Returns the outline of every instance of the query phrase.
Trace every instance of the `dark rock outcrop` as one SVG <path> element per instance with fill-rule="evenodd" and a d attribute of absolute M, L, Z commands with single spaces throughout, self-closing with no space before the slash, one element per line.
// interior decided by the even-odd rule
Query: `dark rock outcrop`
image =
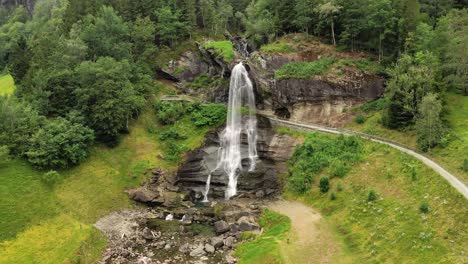
<path fill-rule="evenodd" d="M 255 171 L 251 172 L 247 171 L 249 164 L 249 159 L 242 160 L 243 166 L 246 170 L 242 171 L 239 177 L 238 184 L 238 191 L 241 192 L 255 194 L 258 190 L 277 189 L 277 171 L 275 167 L 275 161 L 270 156 L 269 145 L 274 135 L 271 125 L 267 119 L 259 116 L 258 122 L 257 150 L 259 158 L 257 162 Z M 206 181 L 208 176 L 217 165 L 218 151 L 220 143 L 219 140 L 219 134 L 222 128 L 208 133 L 206 140 L 203 146 L 187 154 L 184 162 L 177 172 L 177 185 L 183 190 L 190 191 L 199 194 L 192 197 L 200 199 L 205 188 Z M 228 181 L 227 177 L 220 169 L 212 173 L 211 182 L 210 197 L 224 197 L 224 193 Z M 244 152 L 243 156 L 247 158 L 247 140 L 245 136 L 242 140 L 241 151 Z"/>

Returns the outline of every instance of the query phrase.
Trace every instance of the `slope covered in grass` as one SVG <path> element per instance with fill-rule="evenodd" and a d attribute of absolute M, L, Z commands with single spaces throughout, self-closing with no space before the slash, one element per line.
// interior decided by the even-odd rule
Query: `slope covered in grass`
<path fill-rule="evenodd" d="M 292 188 L 287 188 L 286 198 L 301 200 L 320 210 L 329 224 L 337 230 L 338 234 L 344 241 L 349 255 L 366 263 L 463 263 L 467 261 L 465 250 L 468 245 L 466 199 L 453 188 L 438 174 L 413 158 L 388 146 L 368 141 L 357 140 L 363 151 L 361 160 L 354 164 L 348 172 L 341 176 L 333 176 L 332 157 L 328 160 L 318 159 L 309 163 L 312 168 L 319 164 L 322 169 L 312 171 L 313 177 L 309 177 L 310 183 L 305 191 L 299 192 Z M 339 137 L 317 134 L 311 137 L 319 140 L 306 139 L 305 144 L 312 145 L 307 149 L 314 149 L 316 153 L 329 152 L 324 146 L 341 145 Z M 292 159 L 290 166 L 292 175 L 287 178 L 297 181 L 297 177 L 301 177 L 300 170 L 295 170 L 299 161 Z M 319 179 L 323 177 L 329 177 L 329 190 L 325 192 L 321 191 Z"/>
<path fill-rule="evenodd" d="M 159 132 L 164 129 L 158 122 L 150 102 L 148 107 L 130 127 L 130 134 L 123 137 L 121 143 L 114 148 L 98 145 L 92 148 L 90 157 L 80 165 L 69 170 L 59 171 L 64 178 L 62 182 L 52 188 L 45 186 L 38 178 L 43 172 L 35 170 L 25 161 L 13 160 L 0 164 L 0 190 L 3 197 L 0 201 L 0 263 L 66 263 L 75 261 L 88 264 L 99 258 L 106 243 L 104 239 L 92 225 L 99 218 L 113 211 L 134 206 L 123 190 L 138 185 L 146 179 L 145 171 L 155 167 L 173 171 L 177 166 L 177 162 L 161 159 L 168 150 L 161 141 Z M 178 143 L 186 145 L 188 149 L 198 147 L 202 142 L 209 127 L 197 127 L 188 119 L 180 120 L 180 126 L 190 133 Z"/>
<path fill-rule="evenodd" d="M 468 171 L 465 171 L 461 168 L 465 158 L 467 158 L 468 148 L 468 97 L 457 94 L 449 91 L 446 98 L 447 104 L 446 106 L 448 111 L 445 117 L 449 125 L 449 134 L 446 138 L 446 142 L 443 146 L 439 146 L 423 154 L 434 160 L 451 173 L 456 176 L 466 184 L 468 183 Z M 346 125 L 347 129 L 355 130 L 393 140 L 416 150 L 416 141 L 417 139 L 415 130 L 411 128 L 402 131 L 389 129 L 383 126 L 381 121 L 382 115 L 382 110 L 374 111 L 372 108 L 367 111 L 360 108 L 357 113 L 365 117 L 365 121 L 362 123 L 353 122 Z"/>
<path fill-rule="evenodd" d="M 2 75 L 0 72 L 0 96 L 7 96 L 13 94 L 15 87 L 14 81 L 11 75 L 7 74 Z"/>

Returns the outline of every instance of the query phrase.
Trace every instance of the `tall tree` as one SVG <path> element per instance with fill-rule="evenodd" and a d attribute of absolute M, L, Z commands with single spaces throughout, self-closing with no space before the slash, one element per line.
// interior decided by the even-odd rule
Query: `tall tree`
<path fill-rule="evenodd" d="M 188 26 L 181 18 L 181 14 L 180 10 L 172 10 L 170 7 L 166 6 L 157 10 L 156 14 L 157 20 L 157 31 L 160 39 L 162 43 L 170 45 L 172 47 L 174 46 L 175 42 L 183 37 L 188 35 Z"/>
<path fill-rule="evenodd" d="M 330 26 L 332 38 L 332 42 L 336 47 L 335 30 L 335 21 L 336 17 L 339 13 L 342 8 L 342 7 L 333 1 L 328 1 L 318 7 L 317 10 L 319 14 L 321 19 L 326 20 L 327 22 Z"/>
<path fill-rule="evenodd" d="M 293 23 L 301 30 L 309 34 L 309 29 L 313 20 L 313 16 L 315 15 L 315 11 L 313 7 L 315 1 L 311 0 L 297 0 L 294 9 L 296 14 Z"/>
<path fill-rule="evenodd" d="M 418 146 L 421 150 L 426 151 L 438 144 L 443 136 L 444 132 L 444 127 L 440 117 L 442 111 L 442 107 L 441 103 L 438 99 L 436 94 L 429 93 L 422 100 L 418 110 L 418 115 L 416 123 L 417 132 L 418 136 L 417 143 L 418 141 Z"/>

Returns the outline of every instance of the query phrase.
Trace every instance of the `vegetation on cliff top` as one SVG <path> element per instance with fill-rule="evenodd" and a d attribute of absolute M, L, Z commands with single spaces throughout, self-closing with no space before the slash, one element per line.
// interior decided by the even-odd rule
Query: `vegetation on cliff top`
<path fill-rule="evenodd" d="M 233 61 L 235 56 L 234 52 L 234 48 L 231 42 L 229 41 L 213 41 L 215 42 L 210 42 L 205 44 L 205 48 L 210 49 L 214 49 L 216 54 L 227 62 L 231 62 Z"/>

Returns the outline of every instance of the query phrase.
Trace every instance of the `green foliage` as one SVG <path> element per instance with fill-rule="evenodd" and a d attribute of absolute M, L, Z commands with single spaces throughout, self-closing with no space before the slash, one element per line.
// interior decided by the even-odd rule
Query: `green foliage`
<path fill-rule="evenodd" d="M 372 189 L 368 191 L 367 197 L 367 201 L 370 202 L 375 201 L 377 198 L 377 193 L 373 190 Z"/>
<path fill-rule="evenodd" d="M 156 102 L 154 105 L 154 108 L 159 121 L 163 124 L 167 125 L 169 124 L 173 124 L 179 120 L 182 116 L 186 114 L 187 110 L 187 106 L 185 102 L 175 101 L 164 101 L 160 102 Z"/>
<path fill-rule="evenodd" d="M 335 200 L 337 199 L 335 191 L 334 193 L 333 191 L 330 195 L 330 200 L 334 201 Z"/>
<path fill-rule="evenodd" d="M 367 118 L 365 115 L 361 114 L 360 114 L 355 118 L 355 122 L 359 124 L 361 124 L 365 123 L 365 122 Z"/>
<path fill-rule="evenodd" d="M 170 6 L 164 6 L 154 12 L 158 22 L 157 27 L 157 32 L 162 43 L 171 45 L 172 47 L 176 41 L 182 38 L 188 34 L 189 28 L 186 22 L 181 19 L 182 13 L 178 9 L 173 10 Z"/>
<path fill-rule="evenodd" d="M 209 76 L 206 74 L 200 74 L 195 78 L 193 82 L 190 82 L 186 84 L 187 87 L 195 89 L 204 89 L 216 87 L 222 85 L 228 86 L 229 84 L 224 79 L 220 78 L 213 78 Z"/>
<path fill-rule="evenodd" d="M 288 217 L 267 209 L 263 213 L 259 220 L 260 227 L 264 228 L 264 232 L 254 240 L 247 241 L 239 245 L 234 254 L 239 257 L 239 263 L 276 263 L 274 261 L 279 261 L 277 252 L 279 249 L 279 241 L 284 240 L 287 233 L 291 228 L 291 222 Z"/>
<path fill-rule="evenodd" d="M 463 161 L 461 168 L 464 172 L 468 172 L 468 158 L 465 158 Z"/>
<path fill-rule="evenodd" d="M 160 135 L 160 140 L 164 140 L 168 139 L 177 140 L 185 139 L 188 137 L 186 136 L 181 134 L 175 127 L 171 126 Z"/>
<path fill-rule="evenodd" d="M 421 203 L 419 207 L 420 212 L 426 214 L 430 211 L 430 209 L 429 204 L 425 201 Z"/>
<path fill-rule="evenodd" d="M 369 102 L 357 108 L 359 110 L 361 110 L 367 113 L 372 112 L 380 111 L 386 109 L 386 108 L 388 105 L 388 99 L 385 97 L 381 98 L 380 98 L 371 102 Z"/>
<path fill-rule="evenodd" d="M 341 178 L 345 176 L 350 170 L 351 168 L 348 164 L 340 160 L 333 160 L 330 166 L 330 178 L 338 177 Z"/>
<path fill-rule="evenodd" d="M 92 130 L 80 124 L 74 124 L 67 120 L 62 118 L 59 118 L 54 120 L 49 121 L 32 136 L 30 142 L 30 147 L 26 154 L 29 162 L 34 166 L 40 168 L 66 168 L 80 163 L 85 160 L 88 154 L 88 147 L 93 142 L 94 134 Z"/>
<path fill-rule="evenodd" d="M 261 51 L 266 54 L 274 54 L 289 53 L 297 51 L 292 47 L 289 45 L 285 43 L 272 43 L 265 45 L 261 46 Z"/>
<path fill-rule="evenodd" d="M 3 77 L 0 73 L 0 96 L 7 96 L 12 95 L 15 90 L 15 86 L 13 78 L 12 79 L 11 75 L 3 75 Z"/>
<path fill-rule="evenodd" d="M 445 132 L 444 126 L 440 118 L 442 109 L 441 103 L 435 94 L 427 94 L 422 100 L 419 107 L 419 114 L 416 123 L 417 132 L 418 136 L 417 143 L 418 141 L 418 147 L 423 151 L 427 151 L 431 148 L 440 143 L 443 136 Z"/>
<path fill-rule="evenodd" d="M 210 49 L 214 49 L 215 53 L 226 62 L 231 62 L 233 61 L 235 56 L 234 52 L 234 48 L 231 42 L 229 41 L 216 41 L 214 42 L 210 42 L 205 44 L 205 48 Z"/>
<path fill-rule="evenodd" d="M 331 138 L 317 133 L 307 134 L 304 144 L 297 147 L 292 157 L 289 162 L 289 172 L 288 185 L 291 190 L 298 193 L 304 193 L 308 191 L 314 180 L 313 178 L 329 166 L 331 169 L 331 176 L 337 176 L 342 177 L 348 172 L 351 165 L 361 160 L 363 151 L 362 144 L 358 138 L 354 137 L 346 137 L 342 136 L 335 138 Z M 342 167 L 337 169 L 332 166 L 337 165 Z"/>
<path fill-rule="evenodd" d="M 318 75 L 328 70 L 331 65 L 336 61 L 331 58 L 323 59 L 311 62 L 291 62 L 284 65 L 278 70 L 275 73 L 275 77 L 277 80 L 288 79 L 309 79 L 316 75 Z"/>
<path fill-rule="evenodd" d="M 329 180 L 327 177 L 322 177 L 319 182 L 319 188 L 322 193 L 326 193 L 330 189 L 330 185 Z"/>
<path fill-rule="evenodd" d="M 103 57 L 94 62 L 87 61 L 80 64 L 77 68 L 76 72 L 80 85 L 75 92 L 77 99 L 79 110 L 85 115 L 88 126 L 94 130 L 98 139 L 111 145 L 116 143 L 120 132 L 128 130 L 128 123 L 131 118 L 141 110 L 144 104 L 144 98 L 135 89 L 130 80 L 131 76 L 130 65 L 126 60 L 119 62 L 109 57 Z"/>
<path fill-rule="evenodd" d="M 8 161 L 10 157 L 10 152 L 8 147 L 6 146 L 0 146 L 0 165 L 3 162 Z"/>
<path fill-rule="evenodd" d="M 45 184 L 49 186 L 53 186 L 58 183 L 62 180 L 62 176 L 56 171 L 52 170 L 41 175 L 41 176 L 40 180 Z"/>
<path fill-rule="evenodd" d="M 227 110 L 225 105 L 221 104 L 193 104 L 190 108 L 191 115 L 191 119 L 194 124 L 199 127 L 208 126 L 218 126 L 222 124 L 226 120 Z"/>

